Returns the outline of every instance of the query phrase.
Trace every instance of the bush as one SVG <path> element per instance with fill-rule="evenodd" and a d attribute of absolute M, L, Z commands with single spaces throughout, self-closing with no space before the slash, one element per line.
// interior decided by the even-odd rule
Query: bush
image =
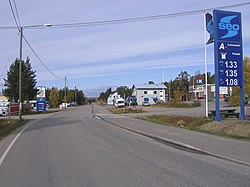
<path fill-rule="evenodd" d="M 200 107 L 201 106 L 201 102 L 199 100 L 195 100 L 194 102 L 193 100 L 193 107 Z"/>

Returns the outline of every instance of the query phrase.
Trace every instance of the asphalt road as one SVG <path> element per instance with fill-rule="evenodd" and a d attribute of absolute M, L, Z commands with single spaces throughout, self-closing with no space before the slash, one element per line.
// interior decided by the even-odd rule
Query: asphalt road
<path fill-rule="evenodd" d="M 88 187 L 95 186 L 105 187 L 130 186 L 156 187 L 165 186 L 250 186 L 250 169 L 249 167 L 204 155 L 197 154 L 174 148 L 148 138 L 120 129 L 93 117 L 91 105 L 88 105 L 63 111 L 42 119 L 36 121 L 21 134 L 7 155 L 0 167 L 0 186 L 9 187 L 19 187 L 42 186 L 47 187 L 54 186 L 81 187 L 86 186 Z"/>

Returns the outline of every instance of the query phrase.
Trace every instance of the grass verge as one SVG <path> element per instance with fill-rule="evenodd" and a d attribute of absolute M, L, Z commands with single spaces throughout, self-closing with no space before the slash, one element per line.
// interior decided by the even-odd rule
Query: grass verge
<path fill-rule="evenodd" d="M 164 107 L 171 108 L 190 108 L 199 107 L 201 106 L 201 102 L 199 101 L 194 101 L 190 103 L 184 102 L 169 101 L 165 103 L 158 103 L 154 106 Z"/>
<path fill-rule="evenodd" d="M 148 116 L 138 117 L 138 119 L 140 119 L 160 124 L 184 128 L 197 131 L 211 134 L 226 137 L 244 140 L 250 140 L 250 121 L 243 121 L 236 119 L 225 119 L 220 123 L 212 121 L 211 119 L 195 117 L 179 116 L 169 116 L 164 115 L 160 116 Z"/>
<path fill-rule="evenodd" d="M 31 120 L 23 120 L 21 121 L 12 119 L 10 124 L 8 119 L 0 119 L 0 140 L 7 136 L 12 132 L 18 128 L 24 125 L 30 121 Z"/>
<path fill-rule="evenodd" d="M 108 110 L 113 113 L 115 114 L 119 114 L 132 113 L 141 113 L 146 112 L 144 110 L 135 108 L 109 108 Z"/>

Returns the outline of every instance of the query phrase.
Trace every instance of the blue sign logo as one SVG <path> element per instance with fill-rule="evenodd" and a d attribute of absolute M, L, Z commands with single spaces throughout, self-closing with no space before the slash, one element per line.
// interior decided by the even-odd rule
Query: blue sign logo
<path fill-rule="evenodd" d="M 231 15 L 233 16 L 228 16 L 221 18 L 219 23 L 218 26 L 220 30 L 226 30 L 227 32 L 226 34 L 221 37 L 220 38 L 220 39 L 224 39 L 233 37 L 237 35 L 238 35 L 240 28 L 239 24 L 232 23 L 232 20 L 238 16 L 236 15 Z"/>

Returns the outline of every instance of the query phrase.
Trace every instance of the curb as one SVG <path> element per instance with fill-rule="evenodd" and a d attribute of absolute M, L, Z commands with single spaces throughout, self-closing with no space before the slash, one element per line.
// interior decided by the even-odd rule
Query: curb
<path fill-rule="evenodd" d="M 134 133 L 147 137 L 151 138 L 159 142 L 163 143 L 172 147 L 179 148 L 179 149 L 188 151 L 193 153 L 210 156 L 220 159 L 239 164 L 250 167 L 250 163 L 234 159 L 227 157 L 203 150 L 197 147 L 181 142 L 166 138 L 149 133 L 123 126 L 116 123 L 113 123 L 107 120 L 106 120 L 99 116 L 94 114 L 93 117 L 97 119 L 97 120 L 101 120 L 107 123 L 117 127 Z"/>

